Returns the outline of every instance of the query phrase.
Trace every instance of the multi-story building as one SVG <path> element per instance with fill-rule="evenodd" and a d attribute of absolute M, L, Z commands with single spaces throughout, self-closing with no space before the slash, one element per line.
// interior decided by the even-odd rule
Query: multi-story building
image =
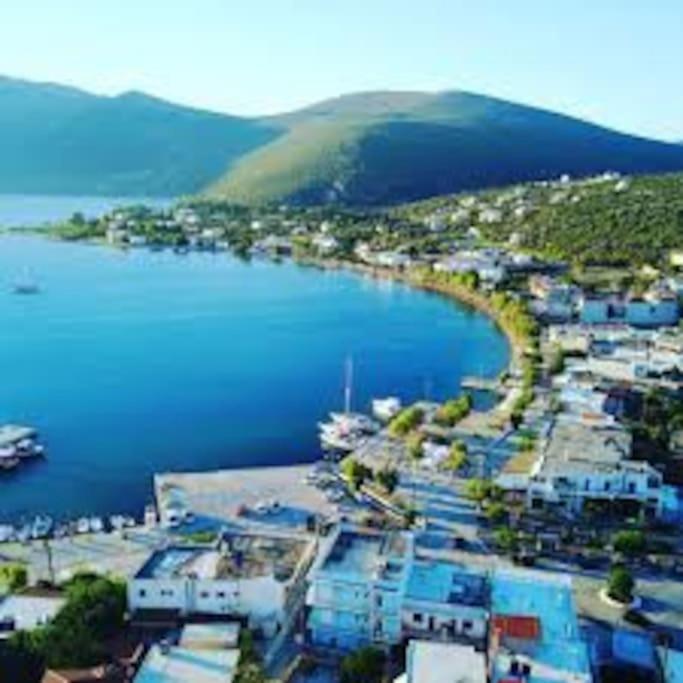
<path fill-rule="evenodd" d="M 392 645 L 410 637 L 444 640 L 461 640 L 471 643 L 483 643 L 486 633 L 487 611 L 487 590 L 484 576 L 453 563 L 417 557 L 414 538 L 410 532 L 385 533 L 380 531 L 342 527 L 321 546 L 321 550 L 310 576 L 311 584 L 307 598 L 308 613 L 307 634 L 309 642 L 315 645 L 347 650 L 369 643 Z"/>
<path fill-rule="evenodd" d="M 399 532 L 386 534 L 379 531 L 363 530 L 341 527 L 337 532 L 325 540 L 311 572 L 311 584 L 307 597 L 308 614 L 307 627 L 307 639 L 313 644 L 337 649 L 350 650 L 371 642 L 391 644 L 401 639 L 401 605 L 403 592 L 412 559 L 412 537 L 409 533 Z"/>
<path fill-rule="evenodd" d="M 287 602 L 302 580 L 314 553 L 313 543 L 299 539 L 242 534 L 225 536 L 217 546 L 171 546 L 153 553 L 128 583 L 128 601 L 130 611 L 134 613 L 149 610 L 162 610 L 184 616 L 197 614 L 247 617 L 251 623 L 277 629 L 284 619 Z"/>
<path fill-rule="evenodd" d="M 631 437 L 626 430 L 618 426 L 595 426 L 568 420 L 557 420 L 547 432 L 540 449 L 540 456 L 532 468 L 525 483 L 527 503 L 530 508 L 555 507 L 579 513 L 588 501 L 616 504 L 633 511 L 642 510 L 648 516 L 660 516 L 662 508 L 662 474 L 647 462 L 630 459 Z"/>

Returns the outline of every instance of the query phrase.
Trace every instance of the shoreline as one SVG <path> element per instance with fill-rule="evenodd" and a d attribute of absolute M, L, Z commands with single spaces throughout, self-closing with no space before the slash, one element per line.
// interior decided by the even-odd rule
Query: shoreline
<path fill-rule="evenodd" d="M 447 286 L 434 282 L 426 282 L 421 279 L 418 274 L 381 266 L 376 266 L 338 259 L 323 259 L 307 257 L 300 259 L 293 257 L 294 262 L 305 267 L 314 267 L 324 270 L 343 270 L 376 279 L 402 283 L 419 290 L 438 294 L 456 303 L 465 305 L 489 317 L 506 338 L 510 348 L 510 357 L 507 367 L 508 371 L 519 361 L 525 352 L 525 348 L 521 340 L 505 325 L 487 297 L 476 291 L 470 290 L 463 287 Z"/>

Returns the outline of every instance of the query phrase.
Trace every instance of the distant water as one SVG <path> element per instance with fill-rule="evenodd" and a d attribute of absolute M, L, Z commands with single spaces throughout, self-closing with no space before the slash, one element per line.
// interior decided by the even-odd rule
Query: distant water
<path fill-rule="evenodd" d="M 355 372 L 354 408 L 367 408 L 371 397 L 398 393 L 407 402 L 426 395 L 440 400 L 457 392 L 462 375 L 477 373 L 492 375 L 507 365 L 508 344 L 489 319 L 439 297 L 395 284 L 382 284 L 351 274 L 259 261 L 245 263 L 225 254 L 175 255 L 169 252 L 127 251 L 13 235 L 0 238 L 0 420 L 36 425 L 49 446 L 49 458 L 0 477 L 0 520 L 46 511 L 58 516 L 117 511 L 139 513 L 150 498 L 153 472 L 303 462 L 318 457 L 316 422 L 342 404 L 344 358 L 353 355 Z M 27 265 L 43 289 L 37 296 L 10 294 L 9 284 Z"/>
<path fill-rule="evenodd" d="M 67 219 L 77 212 L 83 213 L 86 218 L 96 218 L 118 207 L 134 204 L 143 204 L 156 207 L 164 207 L 170 205 L 173 200 L 169 199 L 149 198 L 122 198 L 79 196 L 25 195 L 0 194 L 0 227 L 38 227 Z"/>

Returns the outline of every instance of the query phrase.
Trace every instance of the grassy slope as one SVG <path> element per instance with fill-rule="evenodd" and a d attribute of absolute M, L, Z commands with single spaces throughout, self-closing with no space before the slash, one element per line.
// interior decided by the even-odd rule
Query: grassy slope
<path fill-rule="evenodd" d="M 580 175 L 614 168 L 629 173 L 683 169 L 683 155 L 679 147 L 623 135 L 571 118 L 486 97 L 457 92 L 432 95 L 417 93 L 364 93 L 340 98 L 274 119 L 289 128 L 288 134 L 245 158 L 209 189 L 209 194 L 241 202 L 293 201 L 316 202 L 332 198 L 352 204 L 388 204 L 461 190 L 503 185 L 507 183 L 556 176 L 564 172 Z"/>

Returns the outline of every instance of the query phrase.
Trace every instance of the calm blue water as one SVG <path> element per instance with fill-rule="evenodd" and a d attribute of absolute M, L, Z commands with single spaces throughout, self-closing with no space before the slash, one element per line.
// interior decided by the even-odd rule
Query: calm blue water
<path fill-rule="evenodd" d="M 36 227 L 68 219 L 76 212 L 82 212 L 86 218 L 96 218 L 118 207 L 134 204 L 142 204 L 153 207 L 163 208 L 170 205 L 173 200 L 167 199 L 94 197 L 84 196 L 22 195 L 0 194 L 0 227 Z"/>
<path fill-rule="evenodd" d="M 244 263 L 226 254 L 177 256 L 169 252 L 119 251 L 105 247 L 60 243 L 29 236 L 0 236 L 0 419 L 37 425 L 49 448 L 49 458 L 0 477 L 0 520 L 43 511 L 59 515 L 120 511 L 139 513 L 151 494 L 151 475 L 158 471 L 288 463 L 311 460 L 318 456 L 316 422 L 342 403 L 344 358 L 351 353 L 355 362 L 355 408 L 367 407 L 371 397 L 397 393 L 407 401 L 422 397 L 426 387 L 434 398 L 442 399 L 456 392 L 463 374 L 499 372 L 508 361 L 508 344 L 488 319 L 434 296 L 398 285 L 380 284 L 355 275 L 266 262 Z M 40 295 L 22 296 L 10 293 L 10 285 L 27 265 L 43 289 Z"/>

